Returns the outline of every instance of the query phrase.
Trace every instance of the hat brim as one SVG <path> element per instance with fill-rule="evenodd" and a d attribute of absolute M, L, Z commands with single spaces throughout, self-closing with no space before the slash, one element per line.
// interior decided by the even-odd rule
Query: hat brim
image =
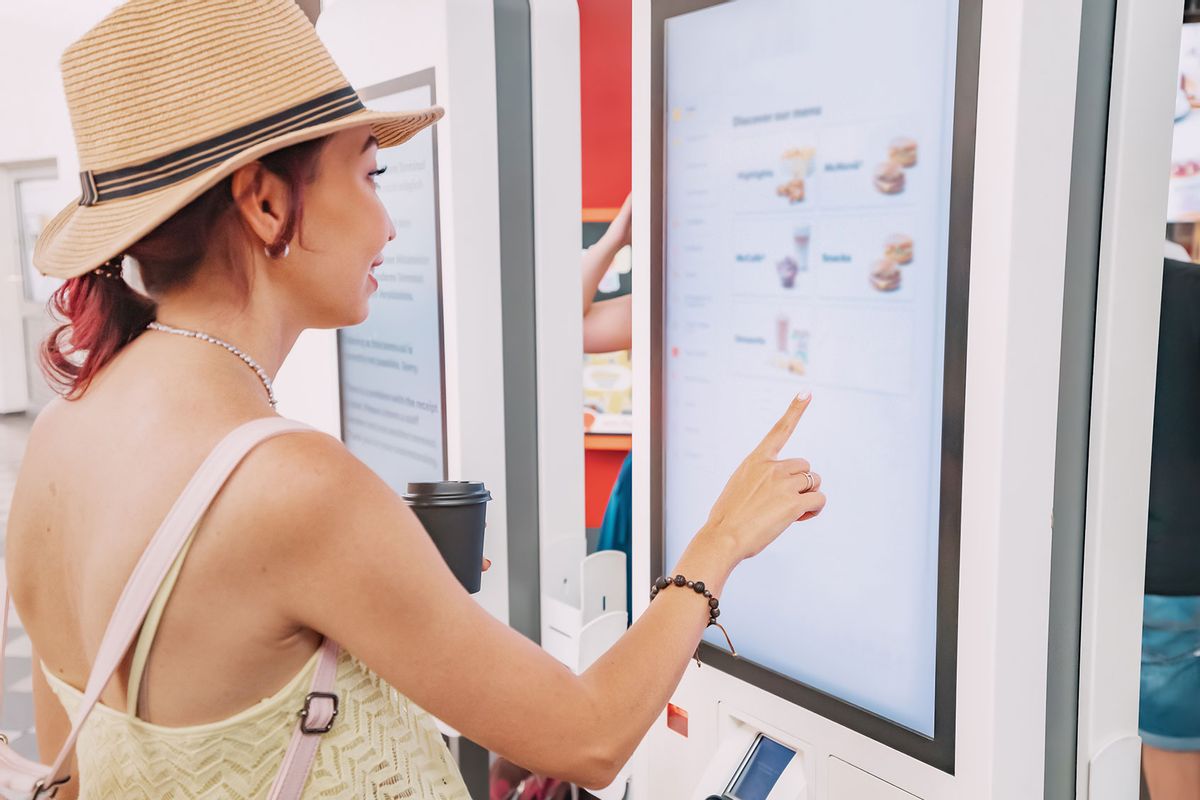
<path fill-rule="evenodd" d="M 130 247 L 192 201 L 239 168 L 273 151 L 361 125 L 370 125 L 381 149 L 402 144 L 443 116 L 443 108 L 435 106 L 424 110 L 405 112 L 383 112 L 364 109 L 333 121 L 295 131 L 261 143 L 240 153 L 219 165 L 177 184 L 141 195 L 84 206 L 77 200 L 62 210 L 42 231 L 35 246 L 33 264 L 45 275 L 66 280 L 87 273 Z"/>

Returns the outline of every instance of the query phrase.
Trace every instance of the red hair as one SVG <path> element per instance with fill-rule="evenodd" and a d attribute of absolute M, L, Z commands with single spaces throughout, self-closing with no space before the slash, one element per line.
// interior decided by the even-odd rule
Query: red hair
<path fill-rule="evenodd" d="M 155 318 L 158 309 L 154 298 L 191 283 L 204 260 L 216 255 L 245 292 L 249 290 L 243 256 L 255 238 L 238 213 L 230 175 L 196 199 L 126 250 L 138 262 L 139 274 L 148 294 L 141 294 L 124 281 L 92 272 L 67 280 L 53 294 L 49 304 L 52 315 L 63 322 L 43 342 L 40 352 L 42 369 L 51 385 L 67 399 L 79 399 L 95 377 L 124 347 L 138 337 Z M 291 199 L 288 214 L 276 239 L 265 246 L 270 257 L 279 257 L 302 227 L 304 187 L 316 179 L 319 156 L 328 136 L 281 149 L 259 159 L 265 168 L 285 182 Z M 247 192 L 256 191 L 261 180 L 261 173 Z"/>

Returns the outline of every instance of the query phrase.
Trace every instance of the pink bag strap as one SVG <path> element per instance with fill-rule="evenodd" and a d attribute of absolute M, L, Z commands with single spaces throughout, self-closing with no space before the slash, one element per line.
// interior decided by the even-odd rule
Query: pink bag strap
<path fill-rule="evenodd" d="M 64 768 L 75 748 L 80 731 L 140 630 L 155 594 L 187 541 L 231 473 L 254 446 L 272 437 L 286 433 L 313 430 L 306 425 L 277 417 L 268 417 L 248 422 L 228 434 L 205 459 L 165 518 L 134 569 L 118 601 L 104 635 L 70 733 L 46 778 L 40 784 L 46 792 L 65 780 Z M 328 730 L 337 714 L 338 699 L 333 692 L 339 646 L 327 639 L 322 645 L 312 687 L 284 760 L 284 764 L 269 797 L 273 800 L 290 800 L 299 796 L 314 756 L 319 734 Z"/>
<path fill-rule="evenodd" d="M 269 800 L 299 800 L 315 757 L 320 735 L 330 730 L 339 712 L 339 698 L 334 692 L 338 659 L 340 647 L 333 640 L 326 638 L 323 642 L 312 684 L 312 689 L 306 698 L 304 707 L 300 713 L 300 720 L 289 744 L 283 762 L 269 793 Z"/>

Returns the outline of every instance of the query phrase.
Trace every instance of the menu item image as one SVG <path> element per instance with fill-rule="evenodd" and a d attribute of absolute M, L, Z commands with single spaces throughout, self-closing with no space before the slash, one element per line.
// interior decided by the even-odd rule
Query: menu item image
<path fill-rule="evenodd" d="M 884 256 L 900 265 L 907 265 L 913 261 L 913 241 L 911 236 L 897 233 L 891 236 L 885 243 Z"/>
<path fill-rule="evenodd" d="M 815 149 L 811 147 L 798 147 L 786 150 L 782 155 L 782 159 L 786 173 L 790 172 L 794 177 L 805 177 L 812 174 L 814 167 Z"/>
<path fill-rule="evenodd" d="M 794 147 L 784 151 L 781 157 L 781 174 L 791 177 L 777 188 L 777 195 L 788 198 L 789 204 L 797 204 L 804 201 L 806 196 L 806 180 L 814 170 L 815 149 L 811 147 Z"/>
<path fill-rule="evenodd" d="M 776 318 L 776 345 L 779 353 L 784 354 L 788 352 L 791 325 L 789 316 L 781 314 Z"/>
<path fill-rule="evenodd" d="M 908 137 L 897 137 L 889 144 L 889 160 L 904 168 L 910 168 L 916 165 L 918 158 L 918 146 L 916 141 Z"/>
<path fill-rule="evenodd" d="M 777 194 L 782 197 L 786 197 L 790 204 L 796 204 L 801 202 L 805 199 L 806 191 L 806 186 L 804 178 L 800 177 L 796 177 L 777 187 Z"/>
<path fill-rule="evenodd" d="M 790 351 L 787 363 L 787 368 L 790 373 L 799 376 L 807 375 L 809 356 L 809 334 L 807 330 L 792 329 L 790 340 Z"/>
<path fill-rule="evenodd" d="M 876 262 L 871 272 L 870 279 L 874 288 L 881 292 L 892 292 L 898 290 L 901 285 L 901 274 L 895 261 L 885 258 Z"/>
<path fill-rule="evenodd" d="M 795 228 L 793 235 L 793 239 L 795 247 L 795 254 L 797 266 L 801 272 L 807 272 L 809 265 L 809 251 L 811 240 L 811 229 L 808 225 Z"/>
<path fill-rule="evenodd" d="M 776 268 L 782 287 L 786 289 L 792 289 L 795 287 L 796 277 L 800 270 L 796 260 L 789 256 L 779 261 Z"/>
<path fill-rule="evenodd" d="M 886 195 L 895 195 L 904 191 L 906 183 L 905 173 L 901 166 L 891 161 L 887 161 L 880 164 L 876 169 L 874 176 L 874 186 L 882 193 Z"/>
<path fill-rule="evenodd" d="M 776 352 L 772 362 L 774 366 L 794 375 L 803 376 L 807 374 L 809 357 L 809 332 L 804 329 L 793 327 L 790 317 L 786 314 L 781 314 L 776 318 L 775 331 Z"/>

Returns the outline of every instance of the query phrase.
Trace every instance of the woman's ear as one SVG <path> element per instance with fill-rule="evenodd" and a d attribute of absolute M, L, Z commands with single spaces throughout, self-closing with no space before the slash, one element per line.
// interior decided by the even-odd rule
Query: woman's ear
<path fill-rule="evenodd" d="M 264 244 L 275 242 L 283 230 L 289 214 L 290 194 L 285 182 L 256 161 L 241 167 L 232 174 L 231 187 L 234 204 L 245 223 Z"/>

